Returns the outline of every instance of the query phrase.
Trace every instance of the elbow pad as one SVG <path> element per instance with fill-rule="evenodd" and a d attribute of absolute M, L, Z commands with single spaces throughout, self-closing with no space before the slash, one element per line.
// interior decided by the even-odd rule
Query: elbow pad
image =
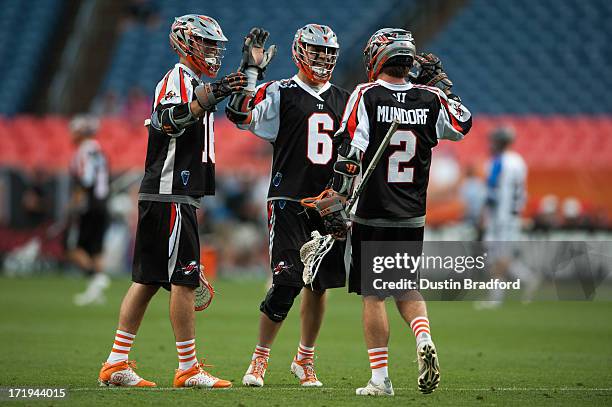
<path fill-rule="evenodd" d="M 236 124 L 241 124 L 246 122 L 249 116 L 250 110 L 248 106 L 250 99 L 250 95 L 243 92 L 239 92 L 231 95 L 230 100 L 226 108 L 226 115 L 230 121 Z"/>
<path fill-rule="evenodd" d="M 154 112 L 151 118 L 151 125 L 158 130 L 163 132 L 171 137 L 178 137 L 182 135 L 187 127 L 195 123 L 199 119 L 193 115 L 189 103 L 184 103 L 182 104 L 165 109 L 158 112 Z"/>
<path fill-rule="evenodd" d="M 353 185 L 354 179 L 361 171 L 361 164 L 362 154 L 360 150 L 350 144 L 350 139 L 346 136 L 342 141 L 338 149 L 338 157 L 336 162 L 334 165 L 334 172 L 332 189 L 341 195 L 346 196 L 350 193 Z"/>

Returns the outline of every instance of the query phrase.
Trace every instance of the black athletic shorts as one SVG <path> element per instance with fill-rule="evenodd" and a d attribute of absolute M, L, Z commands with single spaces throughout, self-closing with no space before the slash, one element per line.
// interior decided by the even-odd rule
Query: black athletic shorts
<path fill-rule="evenodd" d="M 79 215 L 75 224 L 69 230 L 66 239 L 66 248 L 69 249 L 79 248 L 83 250 L 91 256 L 96 256 L 102 253 L 105 234 L 108 227 L 109 220 L 109 216 L 106 208 L 95 208 L 87 211 Z M 76 237 L 72 234 L 76 232 Z"/>
<path fill-rule="evenodd" d="M 269 250 L 274 284 L 297 287 L 305 286 L 302 279 L 303 265 L 300 258 L 300 250 L 303 244 L 310 240 L 312 231 L 317 230 L 323 235 L 325 232 L 322 220 L 316 210 L 304 208 L 298 201 L 273 200 L 268 202 Z M 329 288 L 344 287 L 346 283 L 346 272 L 344 261 L 345 242 L 336 241 L 332 249 L 323 259 L 313 285 L 314 290 L 323 290 Z"/>
<path fill-rule="evenodd" d="M 199 282 L 200 249 L 196 213 L 196 208 L 191 205 L 178 203 L 145 201 L 138 201 L 138 223 L 135 242 L 134 257 L 132 273 L 132 281 L 143 284 L 160 285 L 170 290 L 170 284 L 197 287 Z"/>
<path fill-rule="evenodd" d="M 362 273 L 369 273 L 368 277 L 373 276 L 373 271 L 369 265 L 362 268 L 362 243 L 373 242 L 394 242 L 401 241 L 420 242 L 415 245 L 411 245 L 408 251 L 411 256 L 420 256 L 422 252 L 422 246 L 424 231 L 424 227 L 411 228 L 407 227 L 375 227 L 353 222 L 351 232 L 351 264 L 349 278 L 349 292 L 355 293 L 361 296 L 362 290 Z M 415 276 L 415 280 L 418 280 L 418 272 Z"/>

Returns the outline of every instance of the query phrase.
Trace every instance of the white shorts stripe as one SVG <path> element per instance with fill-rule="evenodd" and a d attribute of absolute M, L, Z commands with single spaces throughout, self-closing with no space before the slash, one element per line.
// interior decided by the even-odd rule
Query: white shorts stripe
<path fill-rule="evenodd" d="M 175 207 L 176 211 L 175 224 L 174 222 L 172 233 L 169 240 L 169 244 L 168 275 L 168 281 L 170 282 L 175 269 L 178 256 L 181 228 L 182 221 L 182 217 L 180 208 L 180 204 L 172 203 Z"/>

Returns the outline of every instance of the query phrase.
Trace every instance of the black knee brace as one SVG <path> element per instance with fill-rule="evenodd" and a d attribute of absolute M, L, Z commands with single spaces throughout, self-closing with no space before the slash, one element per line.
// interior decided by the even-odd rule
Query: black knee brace
<path fill-rule="evenodd" d="M 269 317 L 273 322 L 282 322 L 287 317 L 288 313 L 292 306 L 295 298 L 299 295 L 302 287 L 283 286 L 273 285 L 269 290 L 265 298 L 260 305 L 260 311 Z"/>

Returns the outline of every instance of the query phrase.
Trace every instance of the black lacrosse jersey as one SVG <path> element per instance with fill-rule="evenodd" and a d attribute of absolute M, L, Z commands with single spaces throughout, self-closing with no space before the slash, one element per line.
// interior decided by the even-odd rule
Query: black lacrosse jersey
<path fill-rule="evenodd" d="M 139 192 L 147 194 L 172 195 L 186 195 L 194 197 L 200 197 L 204 195 L 214 195 L 215 188 L 214 120 L 212 111 L 207 113 L 195 123 L 186 128 L 182 135 L 178 137 L 171 137 L 161 131 L 149 126 L 148 144 L 145 165 L 145 173 Z M 194 90 L 202 81 L 185 65 L 178 63 L 165 76 L 158 84 L 156 88 L 153 109 L 157 111 L 195 100 Z"/>
<path fill-rule="evenodd" d="M 398 119 L 400 124 L 359 198 L 355 214 L 358 218 L 369 219 L 401 219 L 425 216 L 427 190 L 432 153 L 432 148 L 437 145 L 439 139 L 461 140 L 471 127 L 471 113 L 459 102 L 448 99 L 444 93 L 437 88 L 410 84 L 396 85 L 379 80 L 375 82 L 358 85 L 349 100 L 338 136 L 347 135 L 352 139 L 351 144 L 363 152 L 362 173 L 367 168 L 394 119 Z"/>
<path fill-rule="evenodd" d="M 273 159 L 268 199 L 289 199 L 296 200 L 317 195 L 323 191 L 333 174 L 333 168 L 337 155 L 332 142 L 333 136 L 339 127 L 344 109 L 350 95 L 347 91 L 328 82 L 318 91 L 311 88 L 296 76 L 290 79 L 269 82 L 259 86 L 252 101 L 252 121 L 247 125 L 238 125 L 243 129 L 248 129 L 256 135 L 271 142 L 273 146 Z"/>

